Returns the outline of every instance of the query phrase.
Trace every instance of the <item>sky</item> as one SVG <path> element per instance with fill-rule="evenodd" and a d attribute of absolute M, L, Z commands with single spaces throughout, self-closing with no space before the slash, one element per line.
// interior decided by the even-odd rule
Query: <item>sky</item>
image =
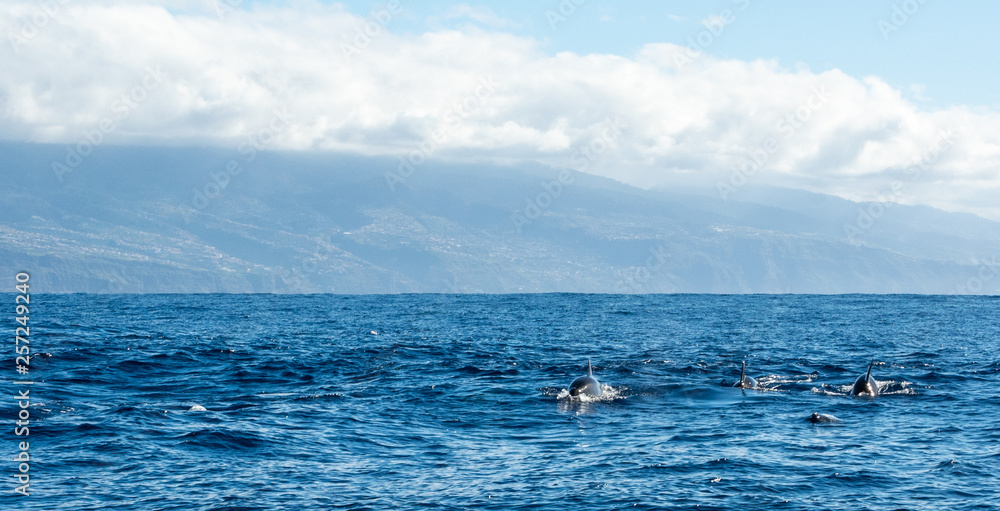
<path fill-rule="evenodd" d="M 1000 220 L 1000 97 L 999 34 L 991 25 L 1000 13 L 1000 4 L 983 1 L 948 3 L 933 0 L 816 2 L 739 0 L 701 2 L 565 0 L 504 2 L 252 0 L 11 0 L 0 14 L 5 44 L 0 50 L 0 140 L 66 145 L 66 157 L 45 171 L 61 178 L 58 165 L 71 166 L 90 146 L 103 144 L 206 145 L 248 150 L 327 151 L 398 158 L 401 173 L 428 160 L 490 162 L 506 166 L 534 162 L 601 175 L 643 188 L 700 187 L 729 199 L 747 185 L 783 186 L 863 200 L 921 204 Z"/>

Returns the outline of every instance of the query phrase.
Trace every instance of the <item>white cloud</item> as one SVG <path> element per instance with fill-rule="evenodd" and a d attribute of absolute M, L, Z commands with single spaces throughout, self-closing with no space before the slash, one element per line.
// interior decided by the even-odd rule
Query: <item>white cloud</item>
<path fill-rule="evenodd" d="M 434 16 L 428 21 L 432 26 L 440 24 L 442 21 L 460 19 L 471 20 L 485 26 L 496 28 L 511 28 L 515 25 L 510 21 L 499 16 L 491 9 L 485 6 L 473 6 L 464 3 L 450 6 L 439 15 Z"/>
<path fill-rule="evenodd" d="M 704 27 L 723 27 L 728 24 L 725 18 L 717 14 L 713 14 L 701 20 L 701 25 Z"/>
<path fill-rule="evenodd" d="M 911 95 L 915 100 L 924 102 L 932 100 L 926 94 L 926 85 L 922 84 L 910 84 L 909 88 Z"/>
<path fill-rule="evenodd" d="M 679 67 L 689 50 L 670 44 L 648 44 L 633 56 L 562 53 L 548 56 L 534 39 L 469 27 L 402 36 L 392 30 L 399 14 L 386 20 L 353 15 L 338 7 L 302 0 L 287 8 L 260 6 L 219 16 L 206 5 L 176 0 L 169 5 L 106 1 L 70 2 L 14 52 L 9 44 L 0 54 L 0 138 L 74 144 L 107 117 L 118 121 L 106 139 L 113 143 L 213 144 L 232 147 L 267 125 L 277 109 L 289 112 L 294 119 L 269 147 L 292 149 L 326 149 L 373 154 L 406 154 L 438 133 L 434 158 L 459 158 L 469 154 L 505 162 L 528 160 L 573 167 L 572 154 L 600 136 L 606 119 L 619 117 L 627 127 L 585 170 L 641 186 L 729 182 L 734 169 L 764 147 L 775 146 L 761 169 L 748 178 L 754 183 L 799 187 L 861 200 L 882 197 L 896 179 L 906 184 L 893 200 L 972 212 L 1000 220 L 1000 116 L 996 111 L 958 107 L 929 111 L 918 108 L 877 77 L 852 77 L 836 69 L 819 72 L 786 69 L 771 61 L 719 60 L 705 54 Z M 23 34 L 24 23 L 39 9 L 35 2 L 14 1 L 0 15 L 2 33 Z M 165 77 L 121 118 L 122 98 L 139 88 L 150 68 L 160 67 Z M 949 129 L 954 132 L 952 145 L 929 161 L 917 179 L 908 169 Z M 471 7 L 465 15 L 471 17 L 490 14 Z M 481 84 L 490 78 L 496 87 L 487 93 Z"/>

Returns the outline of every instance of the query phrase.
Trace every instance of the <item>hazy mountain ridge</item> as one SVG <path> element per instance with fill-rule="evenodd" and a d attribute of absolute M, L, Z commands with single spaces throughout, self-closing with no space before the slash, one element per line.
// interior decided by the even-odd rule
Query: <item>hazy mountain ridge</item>
<path fill-rule="evenodd" d="M 37 292 L 327 292 L 350 293 L 437 292 L 801 292 L 824 293 L 863 292 L 938 293 L 999 291 L 1000 224 L 982 218 L 894 204 L 851 239 L 845 232 L 869 206 L 809 192 L 747 187 L 726 201 L 701 191 L 645 191 L 586 174 L 566 173 L 544 167 L 507 168 L 484 165 L 422 165 L 392 191 L 384 176 L 399 165 L 391 159 L 315 154 L 261 153 L 238 174 L 219 177 L 235 154 L 225 150 L 194 148 L 101 147 L 60 183 L 50 165 L 66 151 L 62 146 L 1 144 L 0 174 L 6 184 L 1 196 L 0 247 L 7 273 L 30 270 Z"/>

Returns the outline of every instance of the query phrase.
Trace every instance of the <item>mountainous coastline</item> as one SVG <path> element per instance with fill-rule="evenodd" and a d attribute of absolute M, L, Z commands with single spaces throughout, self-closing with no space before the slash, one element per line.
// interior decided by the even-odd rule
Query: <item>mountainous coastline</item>
<path fill-rule="evenodd" d="M 712 190 L 641 190 L 608 179 L 540 165 L 514 167 L 428 163 L 407 169 L 394 159 L 317 153 L 241 152 L 207 148 L 100 146 L 68 171 L 58 172 L 66 157 L 66 146 L 0 143 L 0 174 L 5 184 L 0 195 L 0 259 L 7 274 L 30 271 L 35 292 L 159 293 L 223 292 L 328 293 L 485 292 L 694 293 L 1000 293 L 1000 224 L 970 215 L 895 204 L 859 203 L 803 191 L 746 187 L 724 200 Z"/>

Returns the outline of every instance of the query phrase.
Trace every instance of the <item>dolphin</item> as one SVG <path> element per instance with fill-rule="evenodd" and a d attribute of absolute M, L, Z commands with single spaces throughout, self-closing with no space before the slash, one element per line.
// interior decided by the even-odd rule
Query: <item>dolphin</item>
<path fill-rule="evenodd" d="M 858 377 L 853 386 L 852 395 L 857 396 L 867 395 L 868 396 L 874 397 L 878 396 L 879 392 L 878 382 L 870 375 L 874 360 L 873 358 L 866 374 Z"/>
<path fill-rule="evenodd" d="M 817 412 L 813 412 L 813 414 L 805 420 L 814 423 L 830 423 L 839 422 L 839 419 L 832 415 L 826 414 L 822 414 Z"/>
<path fill-rule="evenodd" d="M 742 366 L 740 380 L 733 385 L 733 387 L 744 389 L 756 389 L 758 385 L 757 381 L 753 377 L 745 376 L 745 368 L 746 364 L 744 359 Z"/>
<path fill-rule="evenodd" d="M 597 379 L 593 377 L 592 369 L 590 360 L 588 360 L 587 375 L 578 377 L 571 383 L 569 392 L 571 396 L 577 396 L 584 394 L 594 396 L 598 396 L 602 395 L 602 392 L 600 384 Z"/>

